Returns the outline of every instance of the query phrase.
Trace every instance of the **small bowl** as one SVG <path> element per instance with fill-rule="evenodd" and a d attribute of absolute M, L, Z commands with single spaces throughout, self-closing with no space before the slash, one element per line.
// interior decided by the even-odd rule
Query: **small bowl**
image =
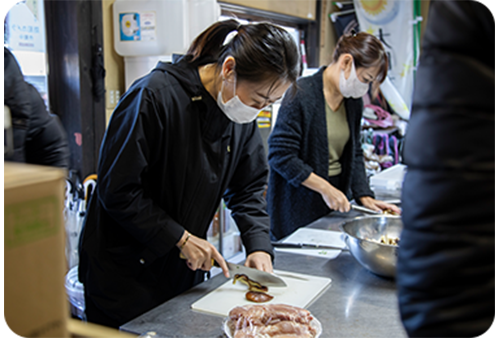
<path fill-rule="evenodd" d="M 344 239 L 349 250 L 358 263 L 373 273 L 385 277 L 395 278 L 398 246 L 380 243 L 381 237 L 384 236 L 394 238 L 399 238 L 403 228 L 401 217 L 389 215 L 373 215 L 375 216 L 358 217 L 350 221 L 344 222 L 340 227 L 342 231 L 345 235 Z"/>

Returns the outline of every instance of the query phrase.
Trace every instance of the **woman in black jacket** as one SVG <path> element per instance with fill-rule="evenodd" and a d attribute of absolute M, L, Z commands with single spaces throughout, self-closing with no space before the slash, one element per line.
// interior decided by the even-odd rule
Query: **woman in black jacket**
<path fill-rule="evenodd" d="M 316 74 L 299 80 L 297 96 L 286 95 L 278 115 L 275 127 L 269 138 L 269 154 L 270 176 L 267 195 L 269 212 L 271 219 L 271 234 L 273 239 L 279 239 L 290 234 L 298 228 L 304 226 L 334 210 L 345 212 L 350 210 L 349 198 L 353 197 L 360 204 L 377 211 L 391 209 L 399 213 L 399 209 L 395 206 L 376 200 L 368 185 L 365 172 L 364 158 L 360 143 L 360 125 L 363 107 L 361 97 L 368 91 L 369 83 L 381 83 L 385 78 L 387 71 L 387 58 L 382 45 L 374 36 L 366 33 L 351 34 L 340 37 L 333 55 L 333 60 L 331 64 L 320 69 Z"/>
<path fill-rule="evenodd" d="M 269 237 L 269 222 L 264 195 L 268 172 L 263 143 L 255 119 L 261 109 L 280 98 L 298 76 L 298 52 L 293 38 L 282 28 L 266 23 L 240 25 L 234 19 L 213 24 L 193 42 L 186 56 L 174 64 L 160 63 L 151 73 L 134 83 L 120 101 L 112 116 L 101 147 L 96 191 L 91 200 L 81 239 L 79 277 L 85 288 L 86 315 L 90 322 L 117 327 L 201 282 L 215 259 L 229 277 L 225 261 L 217 249 L 206 240 L 207 231 L 222 197 L 239 227 L 247 256 L 245 265 L 272 272 L 272 248 Z M 182 261 L 180 252 L 188 259 Z"/>

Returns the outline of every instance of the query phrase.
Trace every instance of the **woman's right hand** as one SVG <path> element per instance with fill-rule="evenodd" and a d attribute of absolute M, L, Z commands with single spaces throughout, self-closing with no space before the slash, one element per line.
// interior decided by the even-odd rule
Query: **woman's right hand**
<path fill-rule="evenodd" d="M 212 244 L 205 240 L 185 231 L 183 235 L 177 244 L 178 249 L 182 247 L 181 252 L 186 258 L 187 267 L 194 271 L 201 269 L 208 272 L 212 266 L 212 259 L 218 262 L 219 266 L 222 268 L 224 275 L 228 278 L 230 277 L 228 268 L 224 258 L 222 256 Z M 181 246 L 185 243 L 183 247 Z"/>
<path fill-rule="evenodd" d="M 351 209 L 351 205 L 343 192 L 339 190 L 327 182 L 321 192 L 322 197 L 324 201 L 330 209 L 337 211 L 343 212 L 347 212 Z"/>
<path fill-rule="evenodd" d="M 302 184 L 308 188 L 322 195 L 323 200 L 330 209 L 337 211 L 344 212 L 348 212 L 351 207 L 349 202 L 344 193 L 333 186 L 326 180 L 313 172 L 309 176 Z"/>

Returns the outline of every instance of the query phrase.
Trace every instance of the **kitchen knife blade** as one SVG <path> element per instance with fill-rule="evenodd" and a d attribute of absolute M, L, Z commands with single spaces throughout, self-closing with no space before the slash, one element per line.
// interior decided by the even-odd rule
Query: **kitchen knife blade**
<path fill-rule="evenodd" d="M 265 286 L 271 287 L 286 287 L 287 285 L 284 280 L 276 275 L 266 272 L 252 268 L 246 267 L 247 266 L 231 263 L 226 261 L 230 273 L 230 277 L 233 278 L 235 274 L 244 274 L 250 279 L 259 283 Z"/>
<path fill-rule="evenodd" d="M 237 274 L 245 274 L 248 278 L 261 284 L 265 286 L 280 287 L 288 287 L 284 280 L 276 275 L 266 272 L 252 268 L 246 267 L 243 265 L 236 264 L 226 261 L 230 274 L 230 278 L 232 278 Z M 212 265 L 220 268 L 219 263 L 212 258 Z M 180 252 L 180 259 L 186 259 L 186 257 Z"/>
<path fill-rule="evenodd" d="M 383 213 L 373 210 L 369 209 L 365 207 L 360 206 L 353 204 L 351 204 L 352 209 L 359 211 L 364 213 L 373 214 L 381 215 Z"/>
<path fill-rule="evenodd" d="M 304 248 L 311 249 L 309 248 L 316 249 L 327 249 L 331 250 L 333 249 L 335 250 L 348 251 L 349 249 L 345 247 L 334 246 L 324 245 L 315 244 L 301 243 L 291 243 L 275 242 L 270 243 L 275 247 L 280 248 Z"/>

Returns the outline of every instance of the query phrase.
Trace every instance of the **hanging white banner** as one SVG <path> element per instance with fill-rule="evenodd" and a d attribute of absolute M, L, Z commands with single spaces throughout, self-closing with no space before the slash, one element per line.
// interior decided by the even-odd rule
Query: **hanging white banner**
<path fill-rule="evenodd" d="M 391 106 L 398 114 L 407 119 L 409 114 L 408 107 L 411 107 L 411 103 L 413 88 L 414 40 L 413 7 L 414 5 L 412 0 L 354 0 L 355 9 L 358 21 L 360 26 L 360 30 L 375 35 L 383 43 L 389 58 L 389 71 L 386 81 L 390 81 L 392 85 L 381 86 L 382 93 L 385 95 Z M 397 96 L 394 92 L 390 93 L 386 93 L 387 88 L 395 88 L 404 102 L 399 101 L 398 103 L 393 102 L 388 98 Z"/>

